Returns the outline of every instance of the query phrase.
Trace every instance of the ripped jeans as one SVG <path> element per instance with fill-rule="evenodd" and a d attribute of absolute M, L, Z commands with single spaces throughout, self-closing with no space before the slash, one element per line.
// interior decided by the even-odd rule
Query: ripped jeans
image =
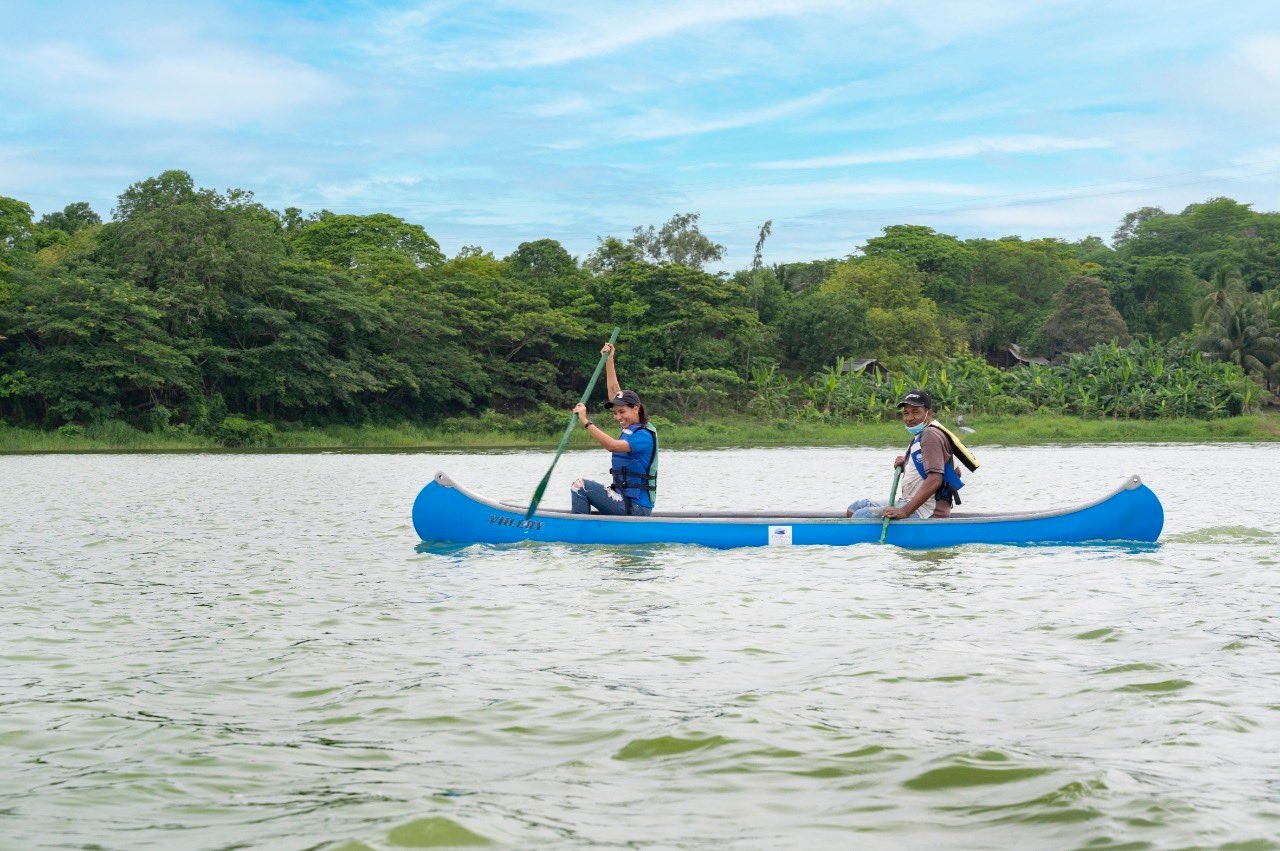
<path fill-rule="evenodd" d="M 598 514 L 614 515 L 627 515 L 626 503 L 621 494 L 609 487 L 593 480 L 578 479 L 571 487 L 571 511 L 576 514 L 591 514 L 593 507 Z M 634 516 L 649 516 L 652 512 L 652 508 L 644 507 L 633 501 L 630 514 Z"/>
<path fill-rule="evenodd" d="M 849 516 L 859 519 L 872 518 L 881 518 L 884 509 L 889 505 L 885 502 L 869 499 L 859 499 L 849 505 L 848 508 Z"/>

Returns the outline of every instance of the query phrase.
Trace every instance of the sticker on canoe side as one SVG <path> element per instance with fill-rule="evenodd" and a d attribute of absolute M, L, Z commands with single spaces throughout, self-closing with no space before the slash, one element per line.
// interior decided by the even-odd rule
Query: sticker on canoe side
<path fill-rule="evenodd" d="M 768 546 L 792 546 L 792 526 L 768 526 Z"/>

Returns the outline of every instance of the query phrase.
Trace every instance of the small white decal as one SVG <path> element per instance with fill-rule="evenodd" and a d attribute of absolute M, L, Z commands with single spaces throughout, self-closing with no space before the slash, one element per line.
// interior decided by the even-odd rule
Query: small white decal
<path fill-rule="evenodd" d="M 768 546 L 792 546 L 792 526 L 768 526 Z"/>

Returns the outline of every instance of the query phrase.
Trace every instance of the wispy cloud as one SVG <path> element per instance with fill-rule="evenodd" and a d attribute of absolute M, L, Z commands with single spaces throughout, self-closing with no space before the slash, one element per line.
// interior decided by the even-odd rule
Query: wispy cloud
<path fill-rule="evenodd" d="M 613 123 L 609 131 L 614 137 L 631 140 L 653 140 L 683 136 L 691 136 L 764 124 L 799 115 L 831 103 L 850 89 L 842 86 L 829 88 L 780 102 L 715 117 L 700 117 L 670 113 L 664 110 L 654 110 Z"/>
<path fill-rule="evenodd" d="M 317 69 L 287 58 L 233 46 L 204 43 L 187 38 L 175 39 L 168 33 L 153 46 L 108 54 L 85 45 L 57 42 L 41 43 L 11 55 L 11 67 L 40 91 L 48 107 L 88 112 L 110 123 L 154 121 L 203 126 L 233 126 L 251 123 L 286 121 L 292 112 L 338 99 L 346 87 Z"/>
<path fill-rule="evenodd" d="M 1233 166 L 1240 168 L 1257 168 L 1261 166 L 1275 166 L 1280 165 L 1280 145 L 1269 145 L 1250 150 L 1232 158 L 1231 162 Z"/>
<path fill-rule="evenodd" d="M 1242 38 L 1208 62 L 1185 70 L 1177 79 L 1183 89 L 1195 93 L 1204 104 L 1213 109 L 1229 111 L 1252 122 L 1261 122 L 1280 130 L 1280 32 L 1255 34 Z"/>
<path fill-rule="evenodd" d="M 1280 88 L 1280 34 L 1260 34 L 1242 40 L 1238 46 L 1237 53 L 1239 64 L 1248 72 L 1254 75 L 1253 83 L 1272 89 Z"/>
<path fill-rule="evenodd" d="M 700 206 L 728 213 L 750 207 L 769 211 L 774 210 L 821 207 L 851 207 L 887 201 L 900 202 L 908 197 L 923 202 L 949 198 L 976 199 L 992 193 L 991 189 L 981 184 L 935 180 L 896 180 L 880 179 L 863 181 L 824 181 L 745 185 L 692 192 L 691 196 Z"/>
<path fill-rule="evenodd" d="M 544 102 L 532 104 L 526 108 L 528 113 L 541 118 L 556 118 L 586 112 L 593 108 L 593 103 L 587 98 L 575 95 Z"/>
<path fill-rule="evenodd" d="M 1180 211 L 1187 205 L 1205 199 L 1204 191 L 1194 186 L 1175 186 L 1163 187 L 1135 186 L 1128 189 L 1101 194 L 1071 193 L 1013 204 L 999 203 L 966 205 L 960 208 L 926 213 L 922 219 L 961 234 L 1017 233 L 1030 237 L 1038 235 L 1077 238 L 1092 234 L 1108 238 L 1126 213 L 1144 206 L 1155 206 L 1170 211 Z"/>
<path fill-rule="evenodd" d="M 593 2 L 562 3 L 551 7 L 533 7 L 545 17 L 515 36 L 491 38 L 484 27 L 456 49 L 424 54 L 423 60 L 438 68 L 456 70 L 526 69 L 562 65 L 581 60 L 607 56 L 629 48 L 691 30 L 775 18 L 794 17 L 849 9 L 849 4 L 830 0 L 708 0 L 694 4 L 679 3 L 610 5 Z M 397 12 L 378 28 L 384 32 L 393 32 L 401 40 L 428 35 L 431 29 L 450 26 L 454 23 L 440 13 L 440 4 L 427 4 L 407 12 Z"/>
<path fill-rule="evenodd" d="M 918 161 L 968 158 L 993 155 L 1016 155 L 1057 153 L 1065 151 L 1104 149 L 1112 146 L 1111 141 L 1100 138 L 1069 138 L 1027 135 L 1017 136 L 972 138 L 928 146 L 908 147 L 886 150 L 756 163 L 755 168 L 775 170 L 797 170 L 898 163 Z"/>

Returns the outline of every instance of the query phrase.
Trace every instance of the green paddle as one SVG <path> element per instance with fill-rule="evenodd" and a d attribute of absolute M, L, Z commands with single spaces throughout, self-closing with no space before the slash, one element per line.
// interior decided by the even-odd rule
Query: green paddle
<path fill-rule="evenodd" d="M 525 517 L 527 521 L 533 516 L 543 496 L 553 470 L 564 449 L 577 421 L 577 414 L 571 413 L 564 433 L 551 465 L 534 492 L 531 502 Z M 603 353 L 581 398 L 580 403 L 585 404 L 590 396 L 605 364 L 608 354 Z M 608 341 L 610 345 L 615 344 L 620 328 L 615 326 Z"/>
<path fill-rule="evenodd" d="M 903 467 L 899 466 L 895 468 L 895 473 L 889 499 L 889 508 L 895 504 L 897 490 Z M 886 516 L 883 520 L 881 533 L 879 543 L 884 544 L 890 519 Z"/>

